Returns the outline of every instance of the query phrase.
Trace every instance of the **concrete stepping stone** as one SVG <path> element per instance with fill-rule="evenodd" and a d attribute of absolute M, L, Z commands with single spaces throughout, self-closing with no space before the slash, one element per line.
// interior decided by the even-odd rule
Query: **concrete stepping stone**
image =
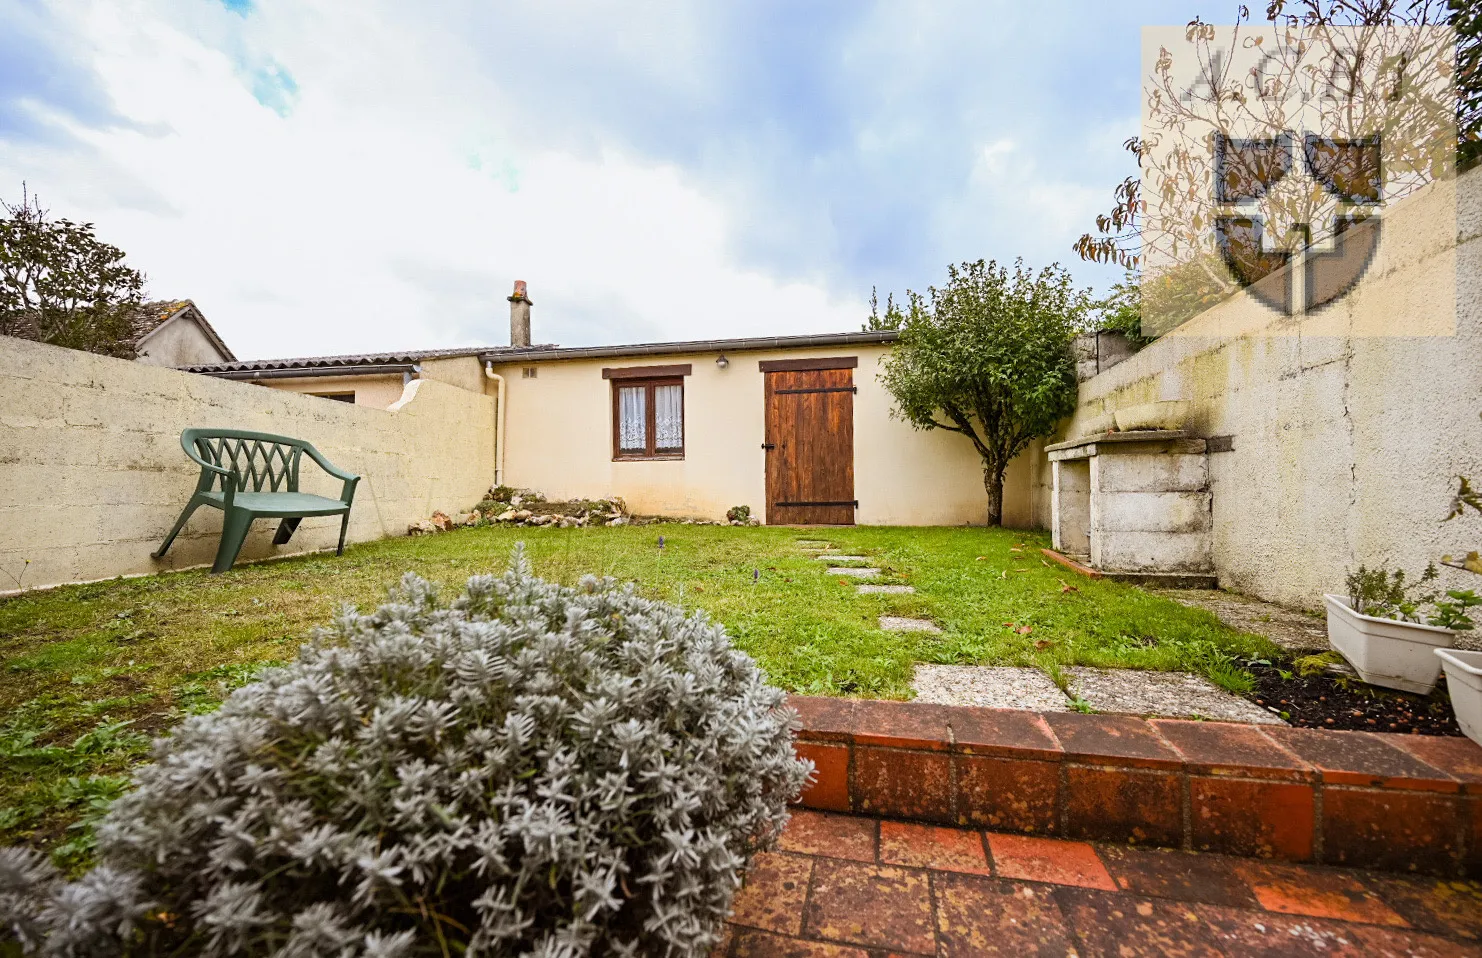
<path fill-rule="evenodd" d="M 857 591 L 862 594 L 914 594 L 916 590 L 913 586 L 894 584 L 862 584 L 857 586 Z"/>
<path fill-rule="evenodd" d="M 872 557 L 851 555 L 830 555 L 821 555 L 813 557 L 818 561 L 831 562 L 870 562 Z"/>
<path fill-rule="evenodd" d="M 862 567 L 833 567 L 826 569 L 826 574 L 862 578 L 873 578 L 879 576 L 881 572 L 880 568 Z"/>
<path fill-rule="evenodd" d="M 1220 688 L 1202 677 L 1186 673 L 1080 667 L 1065 668 L 1071 691 L 1097 711 L 1184 718 L 1200 717 L 1208 719 L 1257 724 L 1284 724 L 1279 717 L 1243 698 Z"/>
<path fill-rule="evenodd" d="M 1046 674 L 1035 668 L 920 664 L 916 666 L 913 687 L 917 694 L 917 701 L 949 705 L 1041 711 L 1069 711 L 1070 701 Z"/>
<path fill-rule="evenodd" d="M 795 543 L 799 548 L 806 550 L 824 550 L 833 548 L 832 543 L 821 540 L 796 540 Z"/>
<path fill-rule="evenodd" d="M 941 633 L 941 628 L 929 620 L 897 616 L 884 615 L 878 618 L 880 628 L 887 631 L 906 632 L 918 632 Z"/>

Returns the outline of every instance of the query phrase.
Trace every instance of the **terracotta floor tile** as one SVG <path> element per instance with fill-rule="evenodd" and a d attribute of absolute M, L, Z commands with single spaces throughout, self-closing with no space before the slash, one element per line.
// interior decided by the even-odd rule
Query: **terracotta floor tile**
<path fill-rule="evenodd" d="M 1354 958 L 1367 955 L 1353 925 L 1303 916 L 1286 916 L 1249 910 L 1200 905 L 1195 910 L 1206 922 L 1216 943 L 1229 958 Z"/>
<path fill-rule="evenodd" d="M 1181 903 L 1080 889 L 1062 888 L 1056 890 L 1063 912 L 1085 946 L 1080 958 L 1225 958 L 1214 944 L 1211 930 L 1191 906 Z"/>
<path fill-rule="evenodd" d="M 1113 891 L 1117 887 L 1093 848 L 1088 843 L 992 833 L 988 836 L 990 854 L 999 877 L 1052 883 Z"/>
<path fill-rule="evenodd" d="M 827 943 L 802 940 L 746 929 L 737 929 L 729 958 L 869 958 L 868 952 L 858 948 Z"/>
<path fill-rule="evenodd" d="M 1383 900 L 1418 930 L 1453 937 L 1482 939 L 1482 883 L 1395 875 L 1372 874 L 1365 877 L 1367 882 Z"/>
<path fill-rule="evenodd" d="M 1392 741 L 1402 737 L 1369 733 L 1282 727 L 1272 727 L 1263 731 L 1285 748 L 1320 770 L 1324 783 L 1363 786 L 1374 786 L 1454 792 L 1460 788 L 1455 779 L 1394 746 Z"/>
<path fill-rule="evenodd" d="M 1044 717 L 1069 758 L 1093 763 L 1178 770 L 1183 762 L 1181 756 L 1165 742 L 1149 723 L 1137 717 L 1122 715 L 1092 715 L 1073 712 L 1046 713 Z"/>
<path fill-rule="evenodd" d="M 804 914 L 804 932 L 807 937 L 878 948 L 929 954 L 935 951 L 934 929 L 927 873 L 923 871 L 819 858 L 816 862 L 812 891 Z"/>
<path fill-rule="evenodd" d="M 936 907 L 940 958 L 976 958 L 990 956 L 1068 956 L 1077 954 L 1051 889 L 1041 885 L 1003 881 L 959 874 L 938 874 L 931 877 Z"/>
<path fill-rule="evenodd" d="M 1361 941 L 1365 958 L 1479 958 L 1482 954 L 1482 947 L 1473 941 L 1456 941 L 1416 932 L 1371 927 L 1355 927 L 1354 932 Z"/>
<path fill-rule="evenodd" d="M 883 820 L 880 824 L 880 862 L 887 864 L 989 875 L 990 871 L 980 832 L 960 829 Z"/>
<path fill-rule="evenodd" d="M 764 853 L 756 856 L 747 872 L 745 886 L 737 892 L 732 904 L 731 923 L 789 934 L 797 934 L 801 927 L 803 908 L 806 899 L 813 862 L 810 858 L 782 853 Z"/>
<path fill-rule="evenodd" d="M 1175 850 L 1134 848 L 1120 845 L 1104 845 L 1097 849 L 1118 888 L 1138 895 L 1245 908 L 1257 908 L 1258 903 L 1250 888 L 1236 872 L 1230 859 L 1218 855 L 1190 853 Z"/>
<path fill-rule="evenodd" d="M 826 813 L 796 808 L 780 840 L 781 848 L 786 851 L 869 862 L 876 861 L 876 820 L 872 818 Z"/>
<path fill-rule="evenodd" d="M 1364 923 L 1407 927 L 1406 921 L 1353 875 L 1333 870 L 1293 865 L 1242 861 L 1235 864 L 1237 872 L 1249 884 L 1262 907 L 1273 912 Z"/>

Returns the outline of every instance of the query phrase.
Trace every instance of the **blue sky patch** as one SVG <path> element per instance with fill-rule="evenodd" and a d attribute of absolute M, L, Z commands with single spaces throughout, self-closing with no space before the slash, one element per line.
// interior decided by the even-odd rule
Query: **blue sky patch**
<path fill-rule="evenodd" d="M 298 98 L 298 85 L 285 68 L 275 63 L 253 71 L 250 76 L 252 94 L 259 103 L 275 112 L 281 117 L 288 117 Z"/>

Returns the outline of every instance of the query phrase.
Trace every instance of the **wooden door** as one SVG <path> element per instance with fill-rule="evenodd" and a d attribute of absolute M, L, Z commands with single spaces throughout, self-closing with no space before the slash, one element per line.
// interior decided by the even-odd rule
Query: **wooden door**
<path fill-rule="evenodd" d="M 854 524 L 856 506 L 853 481 L 853 388 L 851 368 L 822 368 L 814 369 L 776 369 L 765 372 L 767 524 Z"/>

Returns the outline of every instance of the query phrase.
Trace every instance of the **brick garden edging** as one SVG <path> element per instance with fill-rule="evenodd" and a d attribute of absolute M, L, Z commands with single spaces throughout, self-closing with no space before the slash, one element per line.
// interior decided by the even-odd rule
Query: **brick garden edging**
<path fill-rule="evenodd" d="M 791 696 L 789 702 L 803 720 L 795 750 L 816 764 L 817 776 L 798 801 L 809 808 L 1070 838 L 1167 846 L 1245 856 L 1435 874 L 1482 877 L 1482 748 L 1465 739 L 1138 718 L 1124 715 L 1033 712 L 954 707 L 921 703 Z"/>

